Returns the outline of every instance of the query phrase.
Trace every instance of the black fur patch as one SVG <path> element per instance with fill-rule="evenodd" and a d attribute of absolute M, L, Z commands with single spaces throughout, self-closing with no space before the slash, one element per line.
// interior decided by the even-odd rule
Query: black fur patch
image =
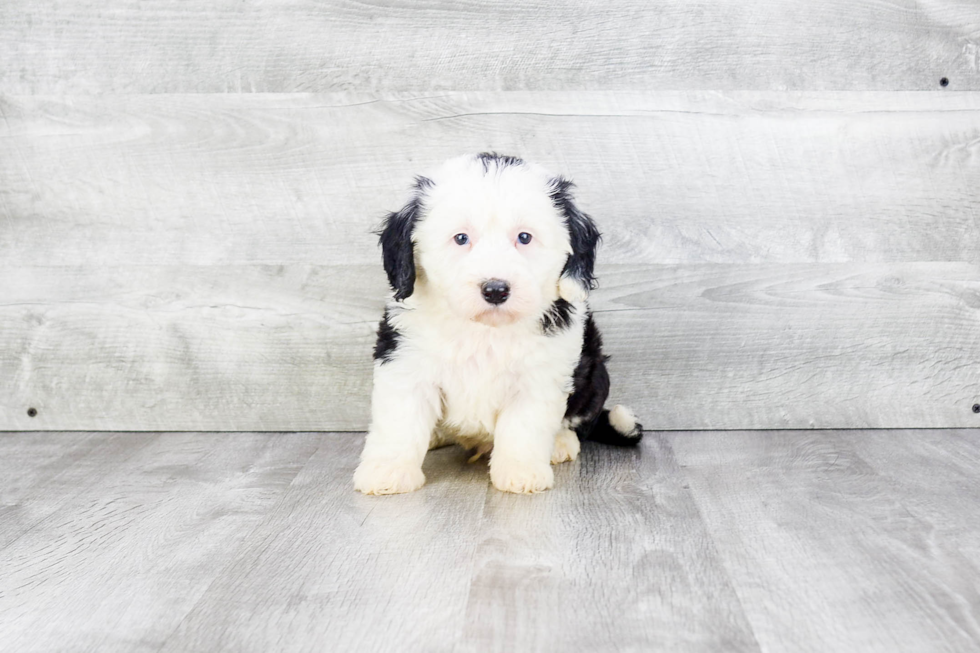
<path fill-rule="evenodd" d="M 602 355 L 602 338 L 590 312 L 587 317 L 583 338 L 583 347 L 579 362 L 573 374 L 573 393 L 568 397 L 565 418 L 576 422 L 574 429 L 580 440 L 589 440 L 605 444 L 620 446 L 636 446 L 643 437 L 641 425 L 635 424 L 628 434 L 620 432 L 609 422 L 609 411 L 603 408 L 609 393 L 610 381 L 606 365 L 609 356 Z"/>
<path fill-rule="evenodd" d="M 525 164 L 524 160 L 514 156 L 502 155 L 492 152 L 482 152 L 476 156 L 481 162 L 485 173 L 489 172 L 491 165 L 495 165 L 498 169 L 509 166 L 517 166 Z"/>
<path fill-rule="evenodd" d="M 570 303 L 563 299 L 558 298 L 544 314 L 541 319 L 542 329 L 546 335 L 554 335 L 568 328 L 571 323 L 574 312 L 574 306 Z"/>
<path fill-rule="evenodd" d="M 386 308 L 382 319 L 379 324 L 374 352 L 374 360 L 380 360 L 382 365 L 392 360 L 394 353 L 397 348 L 401 335 L 399 331 L 392 325 L 389 319 L 389 313 Z"/>
<path fill-rule="evenodd" d="M 573 391 L 567 401 L 565 419 L 578 418 L 579 426 L 575 429 L 581 438 L 586 438 L 600 414 L 609 393 L 610 381 L 605 363 L 609 358 L 602 353 L 602 342 L 601 335 L 593 319 L 592 314 L 588 313 L 586 318 L 581 355 L 573 374 Z"/>
<path fill-rule="evenodd" d="M 425 191 L 433 185 L 432 180 L 420 176 L 416 178 L 414 197 L 401 209 L 387 215 L 378 234 L 380 244 L 382 248 L 383 264 L 396 300 L 403 300 L 413 294 L 416 273 L 412 235 L 420 214 Z"/>
<path fill-rule="evenodd" d="M 591 217 L 579 210 L 573 200 L 571 190 L 574 186 L 573 182 L 562 177 L 557 177 L 551 180 L 550 199 L 562 214 L 569 233 L 572 252 L 569 256 L 562 274 L 579 280 L 587 289 L 593 289 L 598 285 L 594 276 L 594 267 L 597 248 L 601 235 Z"/>

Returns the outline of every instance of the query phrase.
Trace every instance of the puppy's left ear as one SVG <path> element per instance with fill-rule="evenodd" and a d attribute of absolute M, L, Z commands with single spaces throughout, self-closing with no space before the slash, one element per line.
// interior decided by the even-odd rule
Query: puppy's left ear
<path fill-rule="evenodd" d="M 571 189 L 575 186 L 572 182 L 562 177 L 557 177 L 551 181 L 551 199 L 561 213 L 569 234 L 572 252 L 568 257 L 560 278 L 558 286 L 559 296 L 569 302 L 583 301 L 591 290 L 597 286 L 594 274 L 594 267 L 597 248 L 601 235 L 592 219 L 586 214 L 579 210 L 572 198 Z"/>
<path fill-rule="evenodd" d="M 416 181 L 415 192 L 411 200 L 400 210 L 387 215 L 378 234 L 383 256 L 383 263 L 390 285 L 394 292 L 394 299 L 399 301 L 411 296 L 414 291 L 416 272 L 412 235 L 421 210 L 421 202 L 424 191 L 433 182 L 420 176 Z"/>

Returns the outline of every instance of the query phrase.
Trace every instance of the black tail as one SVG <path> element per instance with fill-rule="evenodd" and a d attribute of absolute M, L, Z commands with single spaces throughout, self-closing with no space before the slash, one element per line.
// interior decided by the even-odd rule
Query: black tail
<path fill-rule="evenodd" d="M 609 445 L 622 446 L 636 446 L 643 438 L 642 427 L 627 408 L 617 405 L 611 410 L 603 409 L 592 423 L 579 425 L 577 432 L 581 440 L 587 440 Z"/>

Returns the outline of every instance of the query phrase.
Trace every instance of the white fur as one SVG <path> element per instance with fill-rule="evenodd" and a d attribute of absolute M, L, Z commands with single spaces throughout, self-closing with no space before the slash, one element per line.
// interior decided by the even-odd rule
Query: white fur
<path fill-rule="evenodd" d="M 569 302 L 574 303 L 583 301 L 588 297 L 588 292 L 584 286 L 578 281 L 567 277 L 562 277 L 559 282 L 558 287 L 560 297 Z"/>
<path fill-rule="evenodd" d="M 558 464 L 568 461 L 574 461 L 579 454 L 581 445 L 577 434 L 571 429 L 565 428 L 559 432 L 556 437 L 551 460 L 552 464 Z"/>
<path fill-rule="evenodd" d="M 610 425 L 620 433 L 625 435 L 630 434 L 635 430 L 637 421 L 635 416 L 630 409 L 622 405 L 616 405 L 609 411 L 609 419 Z"/>
<path fill-rule="evenodd" d="M 495 488 L 513 492 L 538 492 L 551 488 L 555 479 L 549 463 L 575 459 L 578 453 L 578 437 L 562 425 L 573 371 L 581 353 L 587 290 L 573 279 L 559 279 L 571 248 L 566 227 L 548 194 L 549 174 L 530 163 L 485 171 L 479 159 L 464 157 L 452 160 L 430 176 L 434 184 L 425 194 L 425 213 L 414 230 L 416 278 L 413 294 L 401 302 L 389 302 L 389 321 L 402 336 L 391 361 L 375 363 L 371 426 L 354 480 L 355 488 L 369 495 L 414 491 L 425 482 L 421 467 L 428 446 L 454 440 L 481 453 L 491 452 L 490 477 Z M 575 305 L 571 326 L 552 335 L 543 335 L 540 316 L 561 296 Z M 490 278 L 509 281 L 511 297 L 498 307 L 487 303 L 481 295 L 481 283 Z M 458 233 L 467 233 L 470 242 L 460 247 L 453 238 Z M 533 238 L 527 246 L 517 241 L 519 232 L 529 232 Z"/>

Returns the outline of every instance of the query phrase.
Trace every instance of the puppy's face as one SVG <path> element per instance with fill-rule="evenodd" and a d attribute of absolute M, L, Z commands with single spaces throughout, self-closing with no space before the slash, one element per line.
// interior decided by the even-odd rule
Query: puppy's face
<path fill-rule="evenodd" d="M 549 195 L 549 176 L 529 165 L 490 166 L 486 173 L 480 160 L 453 161 L 433 176 L 433 186 L 426 192 L 424 216 L 416 228 L 417 261 L 424 274 L 424 282 L 430 292 L 445 299 L 452 310 L 469 319 L 492 325 L 506 324 L 530 315 L 539 315 L 557 298 L 559 277 L 571 250 L 570 239 L 560 214 Z"/>
<path fill-rule="evenodd" d="M 381 238 L 386 267 L 398 300 L 410 296 L 418 285 L 425 295 L 443 301 L 450 310 L 467 319 L 494 326 L 542 315 L 559 296 L 571 300 L 582 299 L 590 285 L 598 233 L 589 218 L 577 211 L 567 193 L 569 182 L 552 176 L 535 165 L 507 157 L 480 155 L 450 160 L 428 178 L 419 178 L 416 196 L 402 211 L 390 215 Z M 409 237 L 408 248 L 397 240 Z M 412 268 L 409 274 L 404 268 L 409 260 Z"/>

